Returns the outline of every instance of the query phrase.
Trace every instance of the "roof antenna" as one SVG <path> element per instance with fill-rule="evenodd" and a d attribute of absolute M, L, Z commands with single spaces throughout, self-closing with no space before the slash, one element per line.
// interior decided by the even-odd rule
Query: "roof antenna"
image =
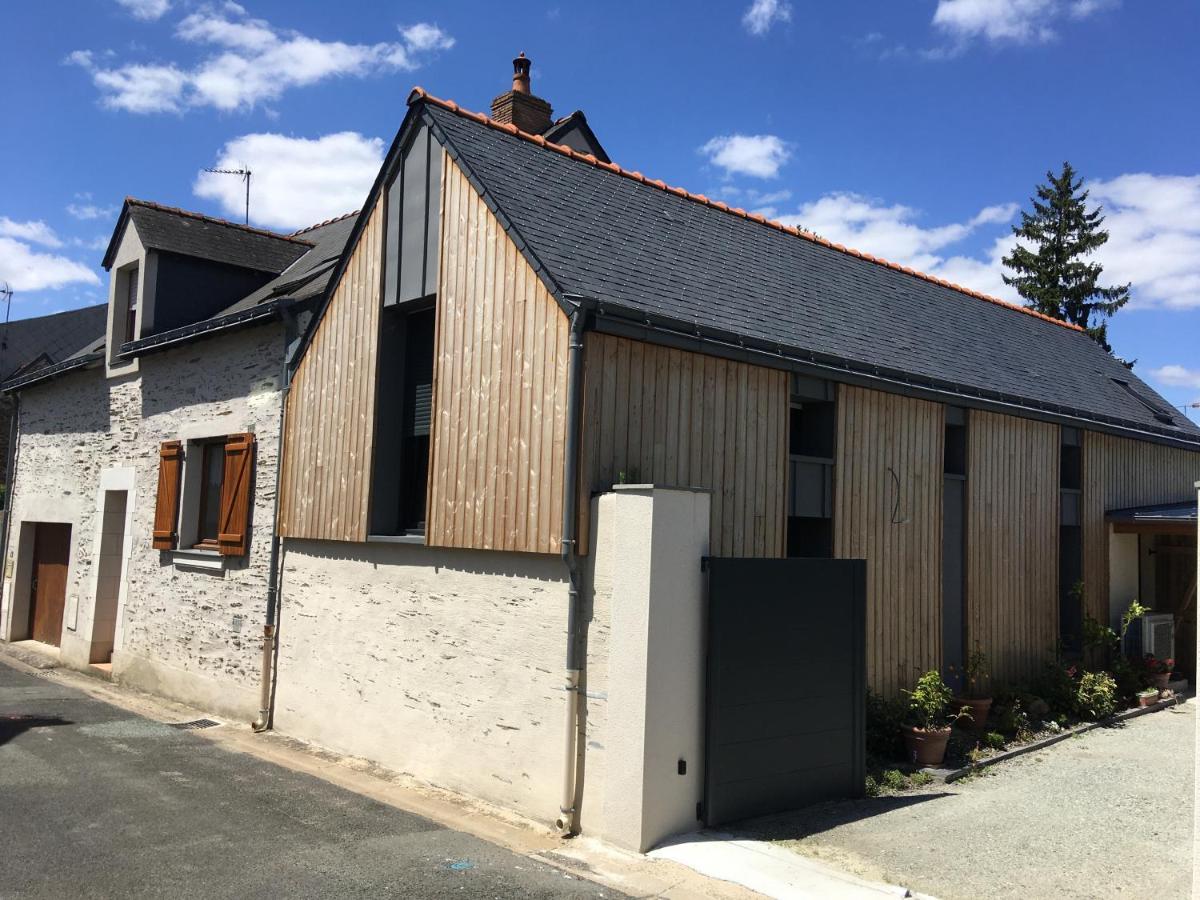
<path fill-rule="evenodd" d="M 245 183 L 246 192 L 245 195 L 245 224 L 248 225 L 249 221 L 250 188 L 251 172 L 248 168 L 231 169 L 206 168 L 202 171 L 215 174 L 223 174 L 240 176 Z"/>
<path fill-rule="evenodd" d="M 6 280 L 2 289 L 0 287 L 0 297 L 3 297 L 6 305 L 6 313 L 3 331 L 0 334 L 0 353 L 7 352 L 7 336 L 9 328 L 9 322 L 11 310 L 11 303 L 14 292 Z"/>

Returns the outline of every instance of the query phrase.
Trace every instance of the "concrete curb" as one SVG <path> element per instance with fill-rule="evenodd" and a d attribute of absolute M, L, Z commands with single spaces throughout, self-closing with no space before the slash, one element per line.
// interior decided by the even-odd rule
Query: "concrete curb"
<path fill-rule="evenodd" d="M 950 783 L 972 773 L 1008 760 L 1049 747 L 1062 741 L 1098 728 L 1107 727 L 1148 714 L 1180 705 L 1195 695 L 1193 690 L 1158 702 L 1148 707 L 1137 707 L 1126 710 L 1100 721 L 1082 724 L 1061 732 L 1003 752 L 957 769 L 924 768 L 919 771 L 943 783 Z"/>

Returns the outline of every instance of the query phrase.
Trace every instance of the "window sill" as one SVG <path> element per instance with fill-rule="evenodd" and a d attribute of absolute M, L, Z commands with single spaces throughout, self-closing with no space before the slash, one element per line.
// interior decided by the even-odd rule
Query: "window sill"
<path fill-rule="evenodd" d="M 367 541 L 371 543 L 396 543 L 420 545 L 425 545 L 425 534 L 404 534 L 402 535 L 368 535 Z"/>
<path fill-rule="evenodd" d="M 226 566 L 226 558 L 215 550 L 193 549 L 178 549 L 171 552 L 172 561 L 177 569 L 187 569 L 223 572 Z"/>

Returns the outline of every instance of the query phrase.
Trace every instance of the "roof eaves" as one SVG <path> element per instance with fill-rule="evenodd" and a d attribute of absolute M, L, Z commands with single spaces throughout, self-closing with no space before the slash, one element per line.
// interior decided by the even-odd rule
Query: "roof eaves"
<path fill-rule="evenodd" d="M 647 178 L 639 172 L 626 170 L 614 163 L 602 161 L 593 156 L 580 153 L 569 147 L 549 141 L 543 136 L 522 131 L 509 123 L 500 123 L 483 114 L 466 110 L 454 102 L 435 97 L 418 86 L 409 97 L 410 106 L 419 99 L 458 115 L 576 160 L 703 205 L 811 242 L 850 256 L 861 259 L 1037 319 L 1077 332 L 1084 331 L 1081 327 L 922 272 L 830 241 L 810 232 L 783 224 L 689 191 Z"/>
<path fill-rule="evenodd" d="M 261 320 L 275 317 L 291 298 L 277 297 L 251 308 L 232 314 L 206 320 L 121 345 L 118 356 L 123 359 L 129 359 L 164 350 L 205 336 L 246 326 Z"/>
<path fill-rule="evenodd" d="M 51 379 L 72 370 L 86 367 L 92 364 L 103 360 L 104 356 L 103 351 L 97 351 L 92 353 L 67 359 L 60 362 L 16 378 L 10 379 L 0 384 L 0 392 L 8 394 Z"/>

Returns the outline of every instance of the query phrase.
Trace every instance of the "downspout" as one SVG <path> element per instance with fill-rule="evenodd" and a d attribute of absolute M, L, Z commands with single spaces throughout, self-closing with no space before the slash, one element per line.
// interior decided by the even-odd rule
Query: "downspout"
<path fill-rule="evenodd" d="M 582 657 L 580 628 L 581 612 L 581 579 L 577 554 L 577 522 L 579 435 L 582 416 L 583 335 L 586 319 L 583 297 L 567 296 L 578 304 L 570 315 L 568 359 L 567 429 L 564 456 L 564 490 L 561 555 L 568 572 L 567 641 L 564 688 L 567 702 L 566 709 L 562 794 L 556 828 L 561 835 L 576 834 L 578 824 L 575 801 L 578 791 L 577 774 L 578 741 L 584 698 L 580 691 L 581 678 L 585 662 Z"/>
<path fill-rule="evenodd" d="M 12 394 L 13 406 L 10 422 L 9 440 L 5 458 L 5 493 L 3 507 L 3 528 L 0 534 L 0 601 L 4 600 L 2 588 L 8 574 L 7 559 L 9 536 L 12 526 L 12 516 L 14 489 L 16 474 L 16 450 L 19 431 L 20 395 L 15 392 Z M 7 606 L 10 628 L 6 634 L 11 634 L 11 617 L 12 599 L 10 595 Z"/>
<path fill-rule="evenodd" d="M 266 617 L 263 632 L 259 714 L 252 724 L 253 731 L 257 733 L 265 732 L 272 727 L 273 711 L 273 665 L 275 656 L 277 615 L 279 603 L 279 567 L 281 540 L 279 532 L 280 496 L 282 476 L 287 405 L 291 382 L 288 354 L 289 338 L 294 320 L 288 306 L 282 303 L 279 307 L 284 326 L 282 380 L 276 464 L 274 505 L 267 591 Z"/>

